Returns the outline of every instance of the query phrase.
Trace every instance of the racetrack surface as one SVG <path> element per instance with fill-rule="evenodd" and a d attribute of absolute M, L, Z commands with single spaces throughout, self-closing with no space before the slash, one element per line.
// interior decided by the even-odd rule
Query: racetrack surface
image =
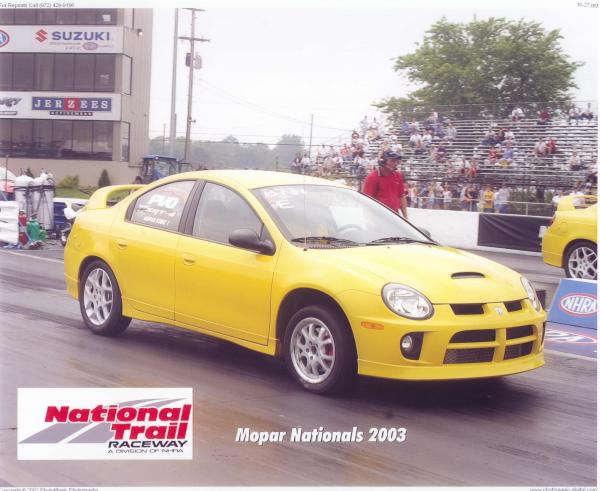
<path fill-rule="evenodd" d="M 510 486 L 596 486 L 596 361 L 563 354 L 547 353 L 545 368 L 493 381 L 411 383 L 361 378 L 354 392 L 341 397 L 318 397 L 300 390 L 288 376 L 282 362 L 211 338 L 171 327 L 134 321 L 129 329 L 117 339 L 94 336 L 83 326 L 78 304 L 65 293 L 60 250 L 25 253 L 0 252 L 0 385 L 0 486 L 73 486 L 77 485 L 182 486 L 221 485 L 353 485 L 442 486 L 465 485 Z M 16 460 L 17 387 L 192 387 L 194 391 L 194 459 L 190 461 L 20 461 Z M 293 443 L 269 444 L 235 443 L 238 426 L 258 431 L 288 431 L 299 426 L 308 431 L 321 426 L 330 431 L 349 431 L 355 426 L 367 434 L 370 427 L 407 427 L 405 443 Z M 556 281 L 552 280 L 553 271 L 539 273 L 554 287 L 562 273 L 556 269 Z M 536 271 L 535 262 L 524 262 L 521 268 Z M 36 261 L 23 253 L 50 259 Z"/>

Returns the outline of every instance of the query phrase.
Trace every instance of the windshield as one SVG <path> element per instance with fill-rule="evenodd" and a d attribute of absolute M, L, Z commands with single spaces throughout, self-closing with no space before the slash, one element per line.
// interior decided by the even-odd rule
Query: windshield
<path fill-rule="evenodd" d="M 300 246 L 324 247 L 347 247 L 409 242 L 418 242 L 433 243 L 431 240 L 383 205 L 351 189 L 319 185 L 287 185 L 261 188 L 253 190 L 288 240 Z"/>

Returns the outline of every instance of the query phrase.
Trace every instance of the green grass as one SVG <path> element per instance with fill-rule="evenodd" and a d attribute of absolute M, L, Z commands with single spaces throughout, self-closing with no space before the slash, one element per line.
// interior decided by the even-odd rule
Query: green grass
<path fill-rule="evenodd" d="M 89 199 L 89 198 L 93 191 L 89 189 L 89 194 L 78 189 L 70 188 L 60 188 L 58 186 L 55 190 L 55 196 L 58 197 L 72 198 Z"/>

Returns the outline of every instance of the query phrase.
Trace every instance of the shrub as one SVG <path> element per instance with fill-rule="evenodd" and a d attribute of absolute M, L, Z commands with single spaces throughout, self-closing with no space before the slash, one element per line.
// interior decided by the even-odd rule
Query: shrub
<path fill-rule="evenodd" d="M 98 181 L 98 188 L 106 187 L 111 185 L 111 182 L 108 173 L 106 169 L 105 168 L 102 172 Z"/>
<path fill-rule="evenodd" d="M 59 182 L 58 187 L 63 188 L 77 189 L 79 186 L 79 177 L 80 176 L 77 175 L 73 176 L 66 176 Z"/>

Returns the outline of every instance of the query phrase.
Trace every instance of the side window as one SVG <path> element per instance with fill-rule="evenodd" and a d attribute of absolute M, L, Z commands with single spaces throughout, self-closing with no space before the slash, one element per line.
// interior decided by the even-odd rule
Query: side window
<path fill-rule="evenodd" d="M 202 193 L 194 221 L 193 235 L 208 240 L 228 244 L 230 232 L 240 228 L 248 228 L 254 230 L 260 237 L 262 232 L 262 223 L 249 205 L 241 196 L 227 188 L 213 183 L 207 183 Z"/>
<path fill-rule="evenodd" d="M 171 231 L 177 231 L 186 201 L 194 185 L 194 181 L 177 181 L 156 188 L 144 194 L 137 200 L 132 212 L 130 220 L 135 223 L 156 227 Z"/>

